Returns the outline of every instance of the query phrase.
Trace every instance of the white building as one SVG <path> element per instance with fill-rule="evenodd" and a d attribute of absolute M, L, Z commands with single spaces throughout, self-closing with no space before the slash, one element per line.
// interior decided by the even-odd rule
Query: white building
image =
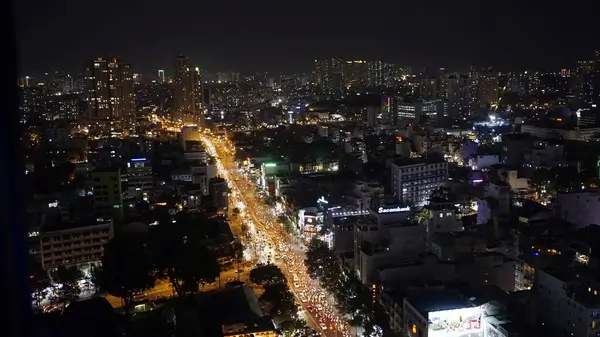
<path fill-rule="evenodd" d="M 147 202 L 154 187 L 154 177 L 152 174 L 152 169 L 151 162 L 146 158 L 133 158 L 127 163 L 127 167 L 121 181 L 126 182 L 127 188 L 126 193 L 128 198 L 134 198 L 146 200 Z"/>
<path fill-rule="evenodd" d="M 208 162 L 208 156 L 206 150 L 201 146 L 200 142 L 196 141 L 185 141 L 185 147 L 184 158 L 189 161 L 198 161 L 204 163 Z"/>
<path fill-rule="evenodd" d="M 202 162 L 199 164 L 195 164 L 190 167 L 190 171 L 192 175 L 192 182 L 201 186 L 203 195 L 209 195 L 209 183 L 211 179 L 216 177 L 216 169 L 215 165 Z"/>
<path fill-rule="evenodd" d="M 539 323 L 555 330 L 564 336 L 587 337 L 597 337 L 600 333 L 600 284 L 599 280 L 590 277 L 581 271 L 567 270 L 561 272 L 553 270 L 542 271 L 537 269 L 535 280 L 535 294 L 537 301 L 537 311 Z"/>
<path fill-rule="evenodd" d="M 426 207 L 431 213 L 431 218 L 427 220 L 426 226 L 428 234 L 436 233 L 459 232 L 463 231 L 464 229 L 462 222 L 458 217 L 457 210 L 451 203 L 441 203 L 432 203 Z"/>
<path fill-rule="evenodd" d="M 60 227 L 43 229 L 40 238 L 41 246 L 42 264 L 45 269 L 55 268 L 61 265 L 66 266 L 72 266 L 93 263 L 97 263 L 103 255 L 103 247 L 113 236 L 113 222 L 98 219 L 97 223 L 91 225 L 75 226 L 71 225 Z"/>
<path fill-rule="evenodd" d="M 596 135 L 600 133 L 600 128 L 581 128 L 569 129 L 547 128 L 541 127 L 525 124 L 521 125 L 521 133 L 527 133 L 538 138 L 548 139 L 549 138 L 568 140 L 585 141 L 589 141 L 593 139 Z"/>
<path fill-rule="evenodd" d="M 596 224 L 600 225 L 600 212 L 597 211 L 600 209 L 600 191 L 594 190 L 584 190 L 586 191 L 576 192 L 558 193 L 554 207 L 557 216 L 566 221 L 574 224 L 581 229 L 591 224 Z"/>
<path fill-rule="evenodd" d="M 392 180 L 392 186 L 394 194 L 398 201 L 406 205 L 423 205 L 427 204 L 432 191 L 444 185 L 448 178 L 448 162 L 427 162 L 409 159 L 403 159 L 391 164 Z"/>
<path fill-rule="evenodd" d="M 414 337 L 459 336 L 463 335 L 468 336 L 483 336 L 483 328 L 484 312 L 481 306 L 477 306 L 462 298 L 461 294 L 457 292 L 444 289 L 432 289 L 404 298 L 403 304 L 403 313 L 407 336 Z M 448 324 L 449 328 L 444 328 L 444 324 Z"/>
<path fill-rule="evenodd" d="M 500 155 L 494 154 L 486 154 L 482 155 L 475 155 L 469 159 L 469 166 L 474 170 L 483 170 L 489 167 L 500 163 Z"/>
<path fill-rule="evenodd" d="M 181 144 L 185 152 L 187 150 L 186 147 L 186 142 L 189 141 L 199 142 L 200 140 L 200 133 L 198 127 L 193 125 L 189 125 L 191 126 L 183 126 L 181 130 Z"/>
<path fill-rule="evenodd" d="M 426 246 L 425 227 L 418 224 L 411 223 L 407 221 L 411 211 L 409 207 L 390 207 L 384 206 L 377 209 L 369 209 L 369 217 L 358 218 L 354 228 L 354 271 L 364 285 L 373 281 L 378 269 L 385 265 L 395 264 L 402 259 L 414 257 L 425 251 Z"/>
<path fill-rule="evenodd" d="M 399 121 L 412 121 L 419 122 L 422 118 L 426 118 L 434 123 L 439 120 L 448 115 L 449 103 L 442 100 L 433 100 L 429 101 L 401 102 L 397 103 L 397 116 Z"/>

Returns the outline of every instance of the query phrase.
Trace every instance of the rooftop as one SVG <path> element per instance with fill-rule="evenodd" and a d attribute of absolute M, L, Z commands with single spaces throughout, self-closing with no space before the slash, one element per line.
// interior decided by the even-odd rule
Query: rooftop
<path fill-rule="evenodd" d="M 400 157 L 394 159 L 393 164 L 397 166 L 404 166 L 423 165 L 428 164 L 445 163 L 445 161 L 444 160 L 440 160 L 436 158 L 412 158 Z"/>
<path fill-rule="evenodd" d="M 81 219 L 73 222 L 62 221 L 59 214 L 55 217 L 47 217 L 41 228 L 43 233 L 54 231 L 74 229 L 87 227 L 94 226 L 110 224 L 111 220 L 100 219 L 93 217 L 89 217 L 85 219 Z"/>
<path fill-rule="evenodd" d="M 459 291 L 452 289 L 427 289 L 411 295 L 406 299 L 415 309 L 417 309 L 422 316 L 427 317 L 430 312 L 458 309 L 475 306 L 472 303 L 464 298 Z"/>

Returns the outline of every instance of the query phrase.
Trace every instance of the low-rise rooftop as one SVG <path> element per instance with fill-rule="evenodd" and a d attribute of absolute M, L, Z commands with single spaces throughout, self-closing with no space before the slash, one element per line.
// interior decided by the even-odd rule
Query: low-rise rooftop
<path fill-rule="evenodd" d="M 412 294 L 406 299 L 423 317 L 427 317 L 430 312 L 458 309 L 475 306 L 472 303 L 464 298 L 459 291 L 452 289 L 426 289 Z"/>

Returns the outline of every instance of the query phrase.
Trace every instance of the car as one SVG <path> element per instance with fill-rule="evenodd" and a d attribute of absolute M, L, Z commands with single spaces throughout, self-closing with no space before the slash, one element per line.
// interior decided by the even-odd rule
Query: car
<path fill-rule="evenodd" d="M 327 326 L 326 325 L 322 323 L 320 326 L 321 326 L 322 330 L 327 330 Z"/>

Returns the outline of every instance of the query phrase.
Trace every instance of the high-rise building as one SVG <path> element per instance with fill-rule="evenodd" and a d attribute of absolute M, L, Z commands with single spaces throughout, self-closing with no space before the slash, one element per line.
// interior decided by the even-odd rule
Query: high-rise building
<path fill-rule="evenodd" d="M 372 87 L 392 87 L 394 84 L 395 72 L 395 68 L 393 64 L 380 61 L 367 61 L 367 86 Z"/>
<path fill-rule="evenodd" d="M 450 107 L 449 114 L 453 117 L 460 119 L 465 118 L 471 115 L 471 111 L 475 103 L 476 95 L 476 88 L 473 84 L 473 79 L 467 74 L 448 74 L 441 77 L 440 82 L 440 97 L 449 101 Z"/>
<path fill-rule="evenodd" d="M 448 178 L 448 166 L 447 162 L 433 162 L 403 158 L 391 164 L 393 194 L 399 201 L 405 205 L 423 205 L 427 204 L 432 191 L 444 184 Z"/>
<path fill-rule="evenodd" d="M 592 107 L 600 105 L 600 52 L 596 50 L 595 59 L 591 60 L 579 61 L 576 71 L 574 92 L 580 106 L 585 107 Z"/>
<path fill-rule="evenodd" d="M 499 97 L 499 83 L 498 74 L 489 70 L 480 72 L 475 73 L 476 84 L 477 88 L 477 99 L 479 104 L 488 105 L 497 104 Z"/>
<path fill-rule="evenodd" d="M 97 169 L 90 173 L 90 185 L 93 189 L 93 206 L 95 215 L 99 218 L 106 219 L 121 219 L 123 214 L 122 186 L 122 182 L 120 169 Z"/>
<path fill-rule="evenodd" d="M 348 87 L 353 87 L 357 86 L 360 87 L 368 85 L 369 75 L 369 64 L 367 61 L 359 60 L 347 60 L 344 66 L 344 85 Z M 378 63 L 374 63 L 374 69 L 372 69 L 374 74 L 376 73 L 376 69 L 380 71 L 382 67 L 378 67 Z"/>
<path fill-rule="evenodd" d="M 405 102 L 404 101 L 396 103 L 397 115 L 397 122 L 413 123 L 411 122 L 421 123 L 425 122 L 431 124 L 442 123 L 444 119 L 448 116 L 449 105 L 448 101 L 437 99 L 433 100 L 423 101 L 421 100 Z"/>
<path fill-rule="evenodd" d="M 228 194 L 229 190 L 226 181 L 222 178 L 218 177 L 214 177 L 209 180 L 209 193 L 212 198 L 212 204 L 215 208 L 220 209 L 227 209 L 228 205 Z"/>
<path fill-rule="evenodd" d="M 34 87 L 25 87 L 19 89 L 19 105 L 21 121 L 23 123 L 34 123 L 44 119 L 46 119 L 46 102 L 44 90 L 42 88 Z"/>
<path fill-rule="evenodd" d="M 204 125 L 204 116 L 202 94 L 203 94 L 200 67 L 192 67 L 188 65 L 188 60 L 186 56 L 179 56 L 175 58 L 174 67 L 174 88 L 175 108 L 177 113 L 180 113 L 184 122 L 189 122 L 200 125 Z"/>
<path fill-rule="evenodd" d="M 32 79 L 28 76 L 24 76 L 26 77 L 18 78 L 18 86 L 21 88 L 27 88 L 33 86 L 33 79 Z"/>
<path fill-rule="evenodd" d="M 92 129 L 96 129 L 101 133 L 119 133 L 133 128 L 135 124 L 135 95 L 133 85 L 133 76 L 130 64 L 119 61 L 116 59 L 110 60 L 99 58 L 89 63 L 86 69 L 86 99 L 88 104 L 87 119 Z"/>
<path fill-rule="evenodd" d="M 165 78 L 165 71 L 163 70 L 158 70 L 158 78 L 160 82 L 164 83 L 166 79 Z"/>
<path fill-rule="evenodd" d="M 151 161 L 144 157 L 132 158 L 127 163 L 126 170 L 122 176 L 122 180 L 128 188 L 123 191 L 127 198 L 132 199 L 148 201 L 152 193 L 151 193 L 154 188 L 154 177 L 152 173 L 152 168 Z"/>
<path fill-rule="evenodd" d="M 331 58 L 333 59 L 319 60 L 315 60 L 315 67 L 313 73 L 313 82 L 327 91 L 333 91 L 340 90 L 344 83 L 344 64 L 342 59 L 338 58 Z"/>

